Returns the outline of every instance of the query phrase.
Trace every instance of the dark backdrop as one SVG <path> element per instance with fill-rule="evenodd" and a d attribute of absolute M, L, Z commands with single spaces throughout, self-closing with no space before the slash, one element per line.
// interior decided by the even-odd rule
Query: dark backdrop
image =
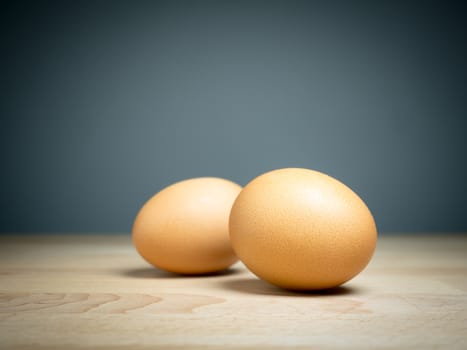
<path fill-rule="evenodd" d="M 163 1 L 49 1 L 17 2 L 1 4 L 1 94 L 0 98 L 1 136 L 0 231 L 128 232 L 139 207 L 154 193 L 172 182 L 196 176 L 220 176 L 244 184 L 264 171 L 284 167 L 308 167 L 328 173 L 350 186 L 367 202 L 381 231 L 467 231 L 466 105 L 467 57 L 466 12 L 461 2 L 331 1 Z"/>

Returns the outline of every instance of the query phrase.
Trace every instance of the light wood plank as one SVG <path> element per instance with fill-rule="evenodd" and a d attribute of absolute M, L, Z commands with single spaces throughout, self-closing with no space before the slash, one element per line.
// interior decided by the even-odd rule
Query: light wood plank
<path fill-rule="evenodd" d="M 210 276 L 183 277 L 161 271 L 147 265 L 137 254 L 128 235 L 102 235 L 0 236 L 0 349 L 80 349 L 87 348 L 110 349 L 226 349 L 323 348 L 368 348 L 377 349 L 400 348 L 436 348 L 467 349 L 467 235 L 381 235 L 375 257 L 365 271 L 345 285 L 328 292 L 312 293 L 293 293 L 273 287 L 259 280 L 239 263 L 228 271 Z"/>

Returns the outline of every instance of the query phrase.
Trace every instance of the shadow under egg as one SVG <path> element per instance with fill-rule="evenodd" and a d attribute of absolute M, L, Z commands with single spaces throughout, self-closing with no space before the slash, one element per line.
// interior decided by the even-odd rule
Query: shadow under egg
<path fill-rule="evenodd" d="M 288 290 L 275 286 L 257 278 L 236 278 L 222 281 L 218 284 L 223 288 L 249 294 L 266 295 L 288 296 L 301 297 L 324 297 L 329 296 L 352 295 L 358 294 L 360 291 L 354 287 L 346 286 L 339 286 L 332 288 L 320 290 L 305 290 L 301 291 L 295 290 Z"/>
<path fill-rule="evenodd" d="M 133 278 L 161 279 L 165 279 L 200 278 L 207 278 L 227 276 L 233 275 L 241 272 L 239 268 L 232 267 L 219 271 L 212 272 L 203 274 L 180 274 L 163 270 L 152 266 L 147 266 L 149 267 L 134 268 L 117 271 L 120 275 Z"/>

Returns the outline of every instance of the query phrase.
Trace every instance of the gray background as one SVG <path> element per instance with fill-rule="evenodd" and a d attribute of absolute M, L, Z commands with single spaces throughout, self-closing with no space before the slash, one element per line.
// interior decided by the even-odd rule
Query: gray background
<path fill-rule="evenodd" d="M 244 184 L 264 171 L 284 167 L 307 167 L 326 172 L 350 186 L 367 202 L 381 231 L 467 231 L 466 106 L 467 57 L 466 12 L 462 3 L 446 2 L 310 2 L 194 1 L 141 2 L 93 1 L 59 2 L 42 1 L 3 3 L 1 14 L 1 133 L 0 232 L 129 232 L 138 209 L 151 195 L 172 182 L 196 176 L 220 176 Z"/>

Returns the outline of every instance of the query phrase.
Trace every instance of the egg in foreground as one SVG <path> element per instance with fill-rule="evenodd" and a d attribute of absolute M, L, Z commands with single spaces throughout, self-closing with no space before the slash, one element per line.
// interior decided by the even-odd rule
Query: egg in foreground
<path fill-rule="evenodd" d="M 224 179 L 207 177 L 186 180 L 170 185 L 149 199 L 142 208 L 135 219 L 132 232 L 134 245 L 139 253 L 146 261 L 159 268 L 172 272 L 182 274 L 204 274 L 226 269 L 237 260 L 230 243 L 228 228 L 229 213 L 236 197 L 241 190 L 241 186 Z"/>
<path fill-rule="evenodd" d="M 370 260 L 375 249 L 377 237 L 377 230 L 372 214 L 361 198 L 348 187 L 334 178 L 313 170 L 294 168 L 286 168 L 272 171 L 259 176 L 246 185 L 235 201 L 230 214 L 230 236 L 233 248 L 240 260 L 257 276 L 275 285 L 292 290 L 315 290 L 336 287 L 349 280 L 363 270 Z"/>

